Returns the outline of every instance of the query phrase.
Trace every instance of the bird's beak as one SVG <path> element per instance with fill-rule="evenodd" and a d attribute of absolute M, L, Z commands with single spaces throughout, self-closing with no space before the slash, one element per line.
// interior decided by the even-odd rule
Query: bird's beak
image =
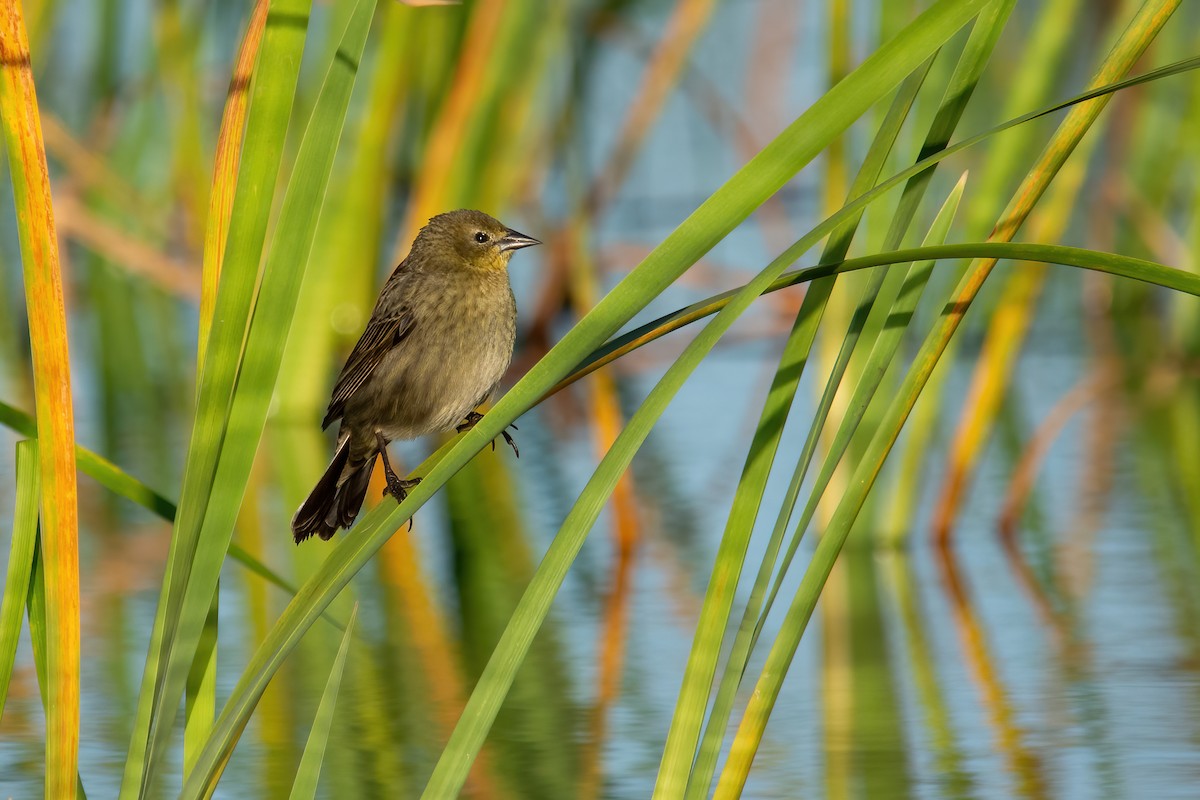
<path fill-rule="evenodd" d="M 512 229 L 508 229 L 505 236 L 498 241 L 500 252 L 511 251 L 542 244 L 539 240 L 516 231 Z"/>

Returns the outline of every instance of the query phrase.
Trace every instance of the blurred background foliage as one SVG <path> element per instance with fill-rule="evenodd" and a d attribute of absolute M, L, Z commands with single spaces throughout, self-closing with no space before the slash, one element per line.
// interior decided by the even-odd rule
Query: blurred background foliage
<path fill-rule="evenodd" d="M 745 796 L 998 797 L 1186 796 L 1200 767 L 1200 458 L 1200 331 L 1195 298 L 1097 273 L 1007 262 L 988 281 L 908 423 L 823 594 L 817 635 L 804 639 L 756 761 Z M 326 550 L 292 545 L 285 522 L 324 466 L 331 444 L 318 425 L 334 374 L 363 327 L 381 281 L 426 218 L 450 207 L 480 207 L 547 243 L 512 265 L 522 330 L 511 379 L 519 376 L 730 174 L 928 4 L 908 1 L 494 0 L 452 6 L 378 3 L 293 319 L 267 423 L 233 537 L 244 558 L 222 572 L 215 695 L 223 697 L 291 595 L 242 564 L 262 562 L 294 587 L 318 570 Z M 166 497 L 178 497 L 194 410 L 204 253 L 220 121 L 253 2 L 28 0 L 24 3 L 65 277 L 77 440 Z M 653 787 L 671 711 L 742 460 L 804 288 L 764 295 L 704 363 L 632 461 L 519 673 L 464 789 L 479 798 L 647 797 Z M 420 514 L 411 533 L 402 526 L 331 609 L 343 621 L 360 604 L 320 778 L 324 797 L 407 797 L 419 794 L 546 547 L 601 456 L 692 333 L 684 331 L 636 352 L 546 400 L 519 421 L 520 462 L 503 449 L 474 458 Z M 1200 81 L 1188 73 L 1118 93 L 1028 219 L 1021 238 L 1119 253 L 1195 272 L 1200 254 Z M 84 479 L 79 497 L 83 642 L 80 778 L 91 797 L 116 795 L 134 722 L 140 675 L 171 530 L 160 517 Z M 1011 10 L 951 141 L 1080 92 L 1141 2 L 1021 1 Z M 745 282 L 801 232 L 841 207 L 888 106 L 862 119 L 639 315 L 640 322 Z M 1047 116 L 950 158 L 935 176 L 910 228 L 891 234 L 899 192 L 869 207 L 850 256 L 919 243 L 961 174 L 969 172 L 950 240 L 984 241 L 1060 119 Z M 267 689 L 217 796 L 280 796 L 289 793 L 343 635 L 334 626 L 316 625 Z M 0 792 L 19 797 L 41 791 L 45 734 L 31 648 L 22 640 L 0 727 Z M 33 395 L 16 218 L 0 214 L 0 401 L 31 411 Z M 834 287 L 779 450 L 796 457 L 870 273 L 848 274 Z M 972 32 L 966 27 L 933 58 L 882 174 L 915 162 Z M 355 3 L 315 3 L 291 119 L 306 121 Z M 881 380 L 886 401 L 963 269 L 939 265 Z M 1200 5 L 1185 3 L 1155 37 L 1135 74 L 1200 52 Z M 828 523 L 851 472 L 843 465 L 813 515 L 816 531 Z M 0 432 L 0 486 L 16 486 L 15 433 Z M 783 503 L 787 478 L 771 474 L 762 507 Z M 294 165 L 302 123 L 287 134 L 282 177 Z M 847 414 L 852 385 L 829 397 L 831 420 Z M 430 450 L 428 441 L 393 448 L 411 466 Z M 0 519 L 13 519 L 18 493 L 0 491 Z M 860 353 L 843 368 L 857 381 L 869 367 Z M 897 322 L 880 318 L 863 330 L 868 342 Z M 878 402 L 865 410 L 868 429 L 884 415 Z"/>

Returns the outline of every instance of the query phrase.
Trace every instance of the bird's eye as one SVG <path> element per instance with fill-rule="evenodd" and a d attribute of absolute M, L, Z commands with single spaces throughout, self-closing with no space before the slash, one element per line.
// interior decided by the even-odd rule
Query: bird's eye
<path fill-rule="evenodd" d="M 475 241 L 481 244 L 487 243 L 489 240 L 489 235 L 481 231 L 475 234 L 474 237 Z"/>

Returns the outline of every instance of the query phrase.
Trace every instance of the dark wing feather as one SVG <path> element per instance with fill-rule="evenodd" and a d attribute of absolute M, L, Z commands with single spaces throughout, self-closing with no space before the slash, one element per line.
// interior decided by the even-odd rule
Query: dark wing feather
<path fill-rule="evenodd" d="M 399 306 L 394 313 L 380 318 L 373 316 L 344 366 L 335 385 L 326 415 L 322 423 L 322 429 L 343 415 L 345 404 L 350 398 L 367 380 L 385 356 L 406 337 L 413 327 L 413 318 L 408 309 Z"/>

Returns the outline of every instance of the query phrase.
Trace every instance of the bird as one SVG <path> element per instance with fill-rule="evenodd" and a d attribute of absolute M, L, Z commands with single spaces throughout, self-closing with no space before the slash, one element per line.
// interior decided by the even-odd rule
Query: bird
<path fill-rule="evenodd" d="M 338 376 L 321 429 L 340 419 L 335 452 L 326 470 L 293 517 L 291 526 L 296 544 L 314 535 L 328 541 L 339 528 L 350 528 L 361 509 L 376 460 L 382 458 L 386 482 L 385 492 L 401 503 L 420 478 L 400 479 L 392 468 L 387 453 L 388 443 L 451 430 L 466 431 L 483 418 L 477 409 L 489 399 L 510 365 L 516 334 L 517 309 L 507 270 L 514 251 L 542 243 L 477 210 L 461 209 L 433 216 L 415 237 L 408 254 L 385 282 L 366 326 Z M 504 439 L 519 456 L 514 439 L 504 430 Z"/>

